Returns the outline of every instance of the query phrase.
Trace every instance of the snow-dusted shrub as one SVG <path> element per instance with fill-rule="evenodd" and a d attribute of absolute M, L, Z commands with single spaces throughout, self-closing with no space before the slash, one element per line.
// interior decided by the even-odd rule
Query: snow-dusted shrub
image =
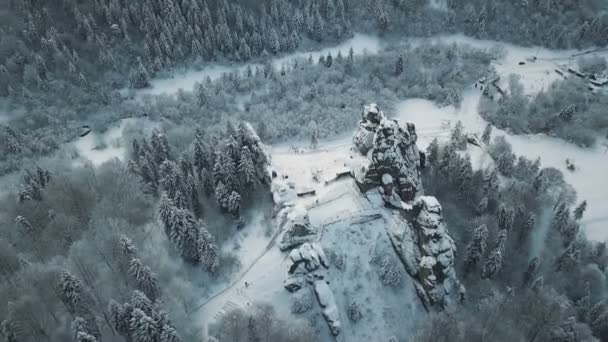
<path fill-rule="evenodd" d="M 382 283 L 386 286 L 390 286 L 395 287 L 399 285 L 401 280 L 401 272 L 399 268 L 391 258 L 385 257 L 382 262 L 380 272 L 380 276 Z"/>
<path fill-rule="evenodd" d="M 291 308 L 291 312 L 296 314 L 300 314 L 308 311 L 312 308 L 314 303 L 312 296 L 308 293 L 306 293 L 302 295 L 296 295 L 292 296 Z"/>
<path fill-rule="evenodd" d="M 362 314 L 359 306 L 357 302 L 353 302 L 348 306 L 347 311 L 347 315 L 349 319 L 353 322 L 356 322 L 362 318 Z"/>
<path fill-rule="evenodd" d="M 370 248 L 369 253 L 369 260 L 370 264 L 379 264 L 379 263 L 382 259 L 376 244 L 375 244 Z"/>
<path fill-rule="evenodd" d="M 343 254 L 334 252 L 332 251 L 330 254 L 330 258 L 332 263 L 336 268 L 340 270 L 344 270 L 346 266 L 345 262 L 345 258 Z"/>

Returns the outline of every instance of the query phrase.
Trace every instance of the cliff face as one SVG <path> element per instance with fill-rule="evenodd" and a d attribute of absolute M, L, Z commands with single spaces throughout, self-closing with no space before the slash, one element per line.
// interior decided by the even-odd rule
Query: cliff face
<path fill-rule="evenodd" d="M 465 290 L 457 277 L 454 266 L 456 251 L 455 245 L 447 230 L 442 214 L 441 206 L 435 197 L 427 196 L 422 196 L 415 201 L 412 208 L 412 225 L 417 236 L 417 246 L 420 250 L 418 264 L 417 277 L 424 292 L 423 298 L 431 305 L 437 304 L 442 307 L 464 299 Z"/>
<path fill-rule="evenodd" d="M 355 178 L 363 192 L 378 189 L 387 207 L 393 212 L 394 221 L 386 228 L 396 251 L 408 272 L 414 279 L 419 295 L 428 307 L 432 306 L 441 308 L 451 303 L 464 299 L 465 290 L 458 279 L 454 267 L 456 251 L 455 245 L 447 230 L 442 214 L 442 207 L 434 196 L 423 196 L 423 189 L 421 179 L 421 155 L 416 144 L 417 138 L 415 126 L 409 122 L 403 125 L 398 121 L 389 119 L 373 104 L 365 107 L 359 126 L 354 136 L 351 154 Z"/>

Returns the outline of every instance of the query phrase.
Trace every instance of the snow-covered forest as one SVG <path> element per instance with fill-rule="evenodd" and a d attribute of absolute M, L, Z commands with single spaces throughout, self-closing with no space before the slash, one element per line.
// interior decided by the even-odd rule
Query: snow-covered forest
<path fill-rule="evenodd" d="M 608 341 L 608 191 L 608 4 L 603 0 L 219 0 L 0 0 L 0 339 L 9 342 L 346 341 Z"/>

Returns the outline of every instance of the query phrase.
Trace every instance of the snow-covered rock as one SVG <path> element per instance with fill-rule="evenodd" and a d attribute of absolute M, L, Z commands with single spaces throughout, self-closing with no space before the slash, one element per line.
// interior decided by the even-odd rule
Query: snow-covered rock
<path fill-rule="evenodd" d="M 414 261 L 418 261 L 414 274 L 419 282 L 419 290 L 423 290 L 421 294 L 427 304 L 443 307 L 464 298 L 465 291 L 456 274 L 454 264 L 456 249 L 454 242 L 448 233 L 442 214 L 442 208 L 436 198 L 431 196 L 421 196 L 414 202 L 410 213 L 412 218 L 411 225 L 405 224 L 400 232 L 396 230 L 390 231 L 393 242 L 402 258 L 407 260 L 408 268 L 415 265 Z"/>
<path fill-rule="evenodd" d="M 366 155 L 369 150 L 373 148 L 374 140 L 374 136 L 380 123 L 386 118 L 383 112 L 378 107 L 376 104 L 371 104 L 367 106 L 364 106 L 364 110 L 362 114 L 362 118 L 359 124 L 358 130 L 355 133 L 353 140 L 354 147 L 356 147 L 361 154 Z"/>
<path fill-rule="evenodd" d="M 323 279 L 325 276 L 317 271 L 329 268 L 328 263 L 324 252 L 320 245 L 316 243 L 305 243 L 290 252 L 288 259 L 288 277 L 284 282 L 284 286 L 288 291 L 293 292 L 297 291 L 307 283 L 311 284 L 318 279 Z"/>
<path fill-rule="evenodd" d="M 340 333 L 341 325 L 340 317 L 338 308 L 333 293 L 326 282 L 322 280 L 318 280 L 314 282 L 314 290 L 318 301 L 320 305 L 323 310 L 323 316 L 327 322 L 330 329 L 333 335 L 336 336 Z"/>
<path fill-rule="evenodd" d="M 405 128 L 396 120 L 387 119 L 375 104 L 365 107 L 363 117 L 353 138 L 352 159 L 356 161 L 350 165 L 358 183 L 363 190 L 379 185 L 391 185 L 386 190 L 390 188 L 391 192 L 386 194 L 387 199 L 393 200 L 393 193 L 397 195 L 402 201 L 409 202 L 422 193 L 422 185 L 420 177 L 421 164 L 420 159 L 420 153 L 416 145 L 417 137 L 414 124 L 406 123 Z M 370 162 L 364 163 L 359 160 L 361 155 L 365 155 Z M 387 184 L 383 181 L 391 181 Z"/>
<path fill-rule="evenodd" d="M 321 247 L 316 243 L 304 243 L 299 247 L 291 251 L 289 255 L 289 260 L 288 262 L 290 274 L 299 273 L 306 273 L 317 270 L 322 266 L 328 269 L 327 259 Z"/>
<path fill-rule="evenodd" d="M 286 180 L 275 180 L 272 182 L 271 191 L 273 196 L 273 200 L 275 204 L 279 209 L 288 206 L 293 206 L 297 199 L 297 192 L 295 188 L 295 184 Z"/>
<path fill-rule="evenodd" d="M 279 229 L 282 231 L 279 242 L 279 248 L 284 251 L 305 243 L 314 241 L 317 236 L 317 230 L 311 225 L 308 211 L 301 205 L 297 205 L 293 206 L 287 206 L 280 211 L 277 218 Z"/>

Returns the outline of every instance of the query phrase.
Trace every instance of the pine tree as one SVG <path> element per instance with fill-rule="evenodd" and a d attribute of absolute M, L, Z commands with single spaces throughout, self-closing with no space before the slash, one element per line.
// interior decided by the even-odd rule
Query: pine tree
<path fill-rule="evenodd" d="M 133 70 L 129 76 L 129 84 L 130 88 L 136 89 L 147 88 L 150 84 L 150 77 L 146 69 L 141 61 L 139 61 L 139 65 L 137 69 Z"/>
<path fill-rule="evenodd" d="M 473 238 L 467 248 L 467 252 L 465 260 L 465 269 L 467 273 L 481 260 L 487 244 L 486 241 L 488 234 L 488 230 L 486 225 L 482 224 L 476 228 L 473 234 Z"/>
<path fill-rule="evenodd" d="M 196 87 L 196 94 L 197 102 L 200 107 L 206 106 L 209 102 L 209 97 L 208 99 L 207 91 L 203 83 L 198 83 Z"/>
<path fill-rule="evenodd" d="M 512 209 L 510 208 L 506 208 L 505 206 L 501 206 L 498 212 L 497 218 L 498 224 L 499 229 L 504 230 L 509 230 L 512 228 L 514 220 L 514 213 Z"/>
<path fill-rule="evenodd" d="M 158 329 L 154 320 L 141 310 L 139 309 L 134 309 L 129 324 L 132 337 L 134 342 L 156 342 L 160 336 Z"/>
<path fill-rule="evenodd" d="M 333 62 L 333 58 L 331 54 L 332 53 L 328 53 L 328 54 L 325 60 L 325 67 L 329 67 L 328 68 L 332 66 Z"/>
<path fill-rule="evenodd" d="M 312 120 L 309 126 L 309 127 L 311 134 L 311 149 L 316 150 L 318 147 L 319 130 L 316 121 Z"/>
<path fill-rule="evenodd" d="M 159 342 L 181 342 L 182 340 L 179 336 L 176 330 L 171 326 L 166 324 L 162 327 L 161 331 L 160 338 Z"/>
<path fill-rule="evenodd" d="M 238 167 L 239 175 L 240 173 L 241 183 L 246 187 L 250 187 L 253 185 L 255 178 L 255 168 L 250 150 L 246 145 L 242 149 L 241 156 Z"/>
<path fill-rule="evenodd" d="M 523 282 L 524 286 L 530 286 L 532 283 L 537 277 L 540 265 L 540 259 L 537 257 L 535 257 L 529 262 L 528 267 L 524 273 L 524 275 Z"/>
<path fill-rule="evenodd" d="M 144 266 L 138 258 L 132 258 L 130 262 L 130 266 L 128 271 L 131 278 L 136 284 L 138 289 L 142 291 L 150 300 L 155 301 L 159 295 L 159 291 L 157 282 L 157 278 L 156 274 L 152 272 L 148 266 Z"/>
<path fill-rule="evenodd" d="M 213 273 L 219 265 L 219 256 L 218 247 L 213 236 L 209 233 L 205 226 L 201 224 L 200 228 L 198 244 L 198 251 L 201 264 L 202 268 Z"/>
<path fill-rule="evenodd" d="M 173 214 L 175 209 L 173 203 L 164 191 L 160 198 L 159 207 L 159 217 L 164 226 L 167 233 L 171 223 Z"/>
<path fill-rule="evenodd" d="M 439 162 L 439 143 L 436 137 L 431 142 L 427 148 L 426 155 L 427 164 L 434 166 L 437 166 Z"/>
<path fill-rule="evenodd" d="M 29 222 L 22 216 L 17 216 L 14 221 L 19 227 L 23 232 L 24 234 L 29 235 L 33 234 L 34 232 L 33 228 Z"/>
<path fill-rule="evenodd" d="M 228 196 L 226 204 L 226 208 L 229 213 L 230 213 L 236 218 L 240 217 L 241 199 L 241 195 L 237 192 L 236 191 L 232 191 Z"/>
<path fill-rule="evenodd" d="M 154 303 L 142 292 L 138 290 L 134 290 L 131 296 L 129 303 L 123 306 L 125 310 L 129 312 L 129 315 L 131 315 L 133 309 L 138 309 L 143 311 L 147 315 L 152 316 L 155 311 L 156 311 Z"/>
<path fill-rule="evenodd" d="M 351 73 L 354 69 L 354 52 L 352 47 L 350 47 L 348 57 L 346 58 L 345 71 L 349 73 Z"/>
<path fill-rule="evenodd" d="M 584 200 L 575 208 L 574 215 L 574 219 L 576 220 L 580 220 L 583 216 L 585 211 L 586 211 L 587 206 L 587 202 L 588 201 Z"/>
<path fill-rule="evenodd" d="M 485 128 L 482 135 L 481 139 L 483 143 L 484 143 L 487 145 L 490 143 L 492 131 L 492 125 L 489 123 L 488 123 Z"/>
<path fill-rule="evenodd" d="M 463 132 L 464 128 L 461 121 L 458 121 L 456 125 L 453 129 L 451 133 L 450 143 L 451 142 L 455 146 L 457 150 L 462 150 L 466 149 L 466 142 L 467 144 L 466 136 Z"/>
<path fill-rule="evenodd" d="M 72 323 L 72 331 L 75 341 L 80 342 L 98 342 L 95 336 L 89 332 L 89 328 L 88 323 L 83 317 L 76 316 Z"/>
<path fill-rule="evenodd" d="M 163 163 L 164 161 L 169 160 L 170 155 L 170 151 L 169 144 L 165 135 L 158 131 L 154 131 L 152 135 L 151 140 L 151 145 L 155 160 L 156 164 L 159 165 Z"/>
<path fill-rule="evenodd" d="M 403 72 L 404 64 L 403 56 L 401 55 L 399 55 L 396 61 L 395 66 L 395 74 L 396 76 L 400 76 Z"/>
<path fill-rule="evenodd" d="M 560 256 L 557 260 L 556 267 L 557 271 L 568 271 L 574 268 L 578 263 L 580 256 L 580 245 L 577 241 L 573 241 Z"/>
<path fill-rule="evenodd" d="M 83 288 L 82 282 L 66 270 L 63 270 L 60 274 L 58 286 L 59 293 L 59 297 L 69 310 L 72 313 L 76 313 L 81 312 L 84 307 Z"/>
<path fill-rule="evenodd" d="M 483 278 L 487 278 L 491 279 L 498 273 L 499 273 L 502 268 L 503 259 L 501 250 L 498 248 L 494 248 L 490 253 L 484 266 L 483 273 Z"/>
<path fill-rule="evenodd" d="M 576 111 L 576 109 L 574 105 L 568 105 L 560 111 L 559 116 L 560 119 L 565 122 L 569 122 L 572 121 Z"/>

